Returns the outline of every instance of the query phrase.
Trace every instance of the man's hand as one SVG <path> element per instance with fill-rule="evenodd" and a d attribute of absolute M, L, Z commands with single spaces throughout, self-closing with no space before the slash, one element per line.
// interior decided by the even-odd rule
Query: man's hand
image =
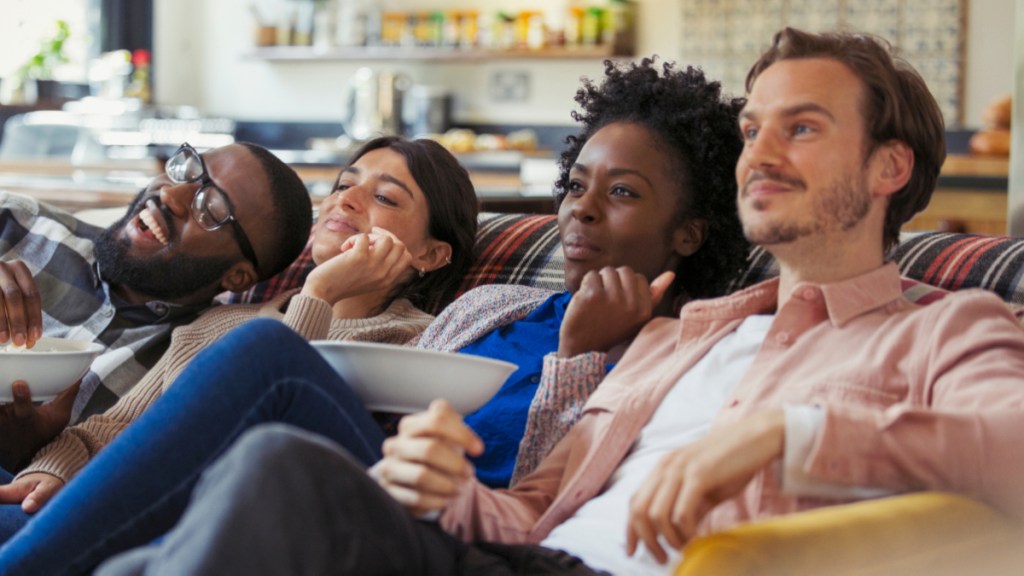
<path fill-rule="evenodd" d="M 30 514 L 35 513 L 59 491 L 63 488 L 64 482 L 58 478 L 46 473 L 39 472 L 28 474 L 7 485 L 0 486 L 0 504 L 16 504 L 20 503 L 24 512 Z"/>
<path fill-rule="evenodd" d="M 464 455 L 481 455 L 484 447 L 482 441 L 463 421 L 460 415 L 445 400 L 435 400 L 426 411 L 405 417 L 400 421 L 398 434 L 386 440 L 383 446 L 384 458 L 374 467 L 379 484 L 416 516 L 442 509 L 457 492 L 460 485 L 473 477 L 474 470 Z"/>
<path fill-rule="evenodd" d="M 38 339 L 42 337 L 42 310 L 41 297 L 28 267 L 20 259 L 7 262 L 0 261 L 0 345 L 11 343 L 17 346 L 32 347 Z"/>
<path fill-rule="evenodd" d="M 758 414 L 732 426 L 709 434 L 700 440 L 666 455 L 631 499 L 627 535 L 627 553 L 633 555 L 641 541 L 661 564 L 668 560 L 659 540 L 659 535 L 673 548 L 679 549 L 693 536 L 700 521 L 717 504 L 741 492 L 755 474 L 783 453 L 785 426 L 784 411 L 780 410 Z"/>
<path fill-rule="evenodd" d="M 302 290 L 303 295 L 318 297 L 332 305 L 343 299 L 362 294 L 382 290 L 389 290 L 401 281 L 409 280 L 414 272 L 412 265 L 412 257 L 403 243 L 391 233 L 384 229 L 375 227 L 370 234 L 358 234 L 349 238 L 341 245 L 339 254 L 320 264 L 307 277 Z"/>
<path fill-rule="evenodd" d="M 660 302 L 675 277 L 674 272 L 665 272 L 649 284 L 644 276 L 627 267 L 612 268 L 606 267 L 598 271 L 590 271 L 584 276 L 579 289 L 573 296 L 567 309 L 560 330 L 558 356 L 566 358 L 593 351 L 607 352 L 617 345 L 631 340 L 652 317 L 654 309 Z"/>
<path fill-rule="evenodd" d="M 80 385 L 80 381 L 67 388 L 50 402 L 37 407 L 32 403 L 30 391 L 26 383 L 22 381 L 15 381 L 12 385 L 14 402 L 0 406 L 0 467 L 12 473 L 16 473 L 27 465 L 36 452 L 58 435 L 67 425 L 70 419 L 71 411 Z"/>

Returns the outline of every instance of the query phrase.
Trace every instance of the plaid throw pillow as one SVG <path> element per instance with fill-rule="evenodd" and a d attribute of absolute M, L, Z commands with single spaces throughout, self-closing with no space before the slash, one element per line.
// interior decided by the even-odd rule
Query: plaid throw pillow
<path fill-rule="evenodd" d="M 534 215 L 483 213 L 480 217 L 475 249 L 476 255 L 475 261 L 460 286 L 458 295 L 483 284 L 519 284 L 559 291 L 564 289 L 564 256 L 560 246 L 556 215 Z"/>

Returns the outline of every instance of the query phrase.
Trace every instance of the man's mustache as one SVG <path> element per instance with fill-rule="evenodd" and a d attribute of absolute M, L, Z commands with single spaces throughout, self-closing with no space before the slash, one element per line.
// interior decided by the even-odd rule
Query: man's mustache
<path fill-rule="evenodd" d="M 780 183 L 785 185 L 803 190 L 806 189 L 806 184 L 801 178 L 787 176 L 780 174 L 754 170 L 749 174 L 742 187 L 742 194 L 746 195 L 749 187 L 755 183 L 763 181 Z"/>

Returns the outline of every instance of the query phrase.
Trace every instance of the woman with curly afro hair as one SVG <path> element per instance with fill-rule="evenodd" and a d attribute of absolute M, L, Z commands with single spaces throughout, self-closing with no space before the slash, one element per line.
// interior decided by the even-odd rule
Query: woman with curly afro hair
<path fill-rule="evenodd" d="M 747 249 L 735 209 L 736 186 L 733 171 L 742 147 L 736 123 L 742 100 L 722 97 L 719 83 L 708 81 L 698 69 L 679 70 L 669 63 L 657 66 L 652 58 L 621 66 L 606 61 L 603 83 L 585 80 L 575 97 L 582 110 L 572 113 L 583 129 L 568 138 L 556 187 L 559 229 L 565 257 L 565 292 L 557 293 L 520 286 L 487 285 L 469 292 L 447 308 L 423 334 L 420 345 L 505 359 L 520 366 L 488 404 L 464 420 L 483 439 L 484 453 L 472 459 L 478 479 L 491 486 L 505 486 L 528 473 L 580 416 L 585 401 L 642 326 L 654 316 L 673 315 L 686 300 L 722 295 L 731 278 L 743 268 Z"/>
<path fill-rule="evenodd" d="M 612 124 L 633 124 L 643 128 L 654 146 L 661 149 L 671 163 L 677 200 L 671 225 L 677 226 L 689 220 L 702 222 L 704 241 L 697 251 L 679 260 L 673 287 L 681 298 L 706 298 L 722 295 L 728 283 L 744 267 L 749 247 L 743 237 L 736 209 L 735 165 L 742 147 L 737 131 L 737 115 L 744 102 L 743 98 L 723 99 L 720 84 L 706 79 L 702 71 L 691 67 L 681 71 L 668 62 L 662 64 L 660 74 L 654 59 L 645 58 L 639 63 L 618 66 L 605 60 L 605 79 L 599 86 L 586 79 L 575 98 L 583 111 L 573 112 L 573 118 L 584 126 L 580 134 L 566 138 L 568 146 L 560 156 L 560 177 L 556 185 L 556 203 L 560 206 L 571 190 L 571 171 L 584 147 L 597 132 Z"/>

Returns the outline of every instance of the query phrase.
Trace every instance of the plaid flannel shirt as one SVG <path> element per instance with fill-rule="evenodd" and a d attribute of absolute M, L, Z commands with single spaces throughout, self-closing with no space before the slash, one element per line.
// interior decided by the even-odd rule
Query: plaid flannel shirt
<path fill-rule="evenodd" d="M 78 220 L 70 214 L 27 197 L 0 191 L 0 261 L 23 260 L 31 271 L 42 298 L 44 336 L 99 342 L 107 349 L 95 359 L 83 380 L 72 414 L 72 422 L 105 410 L 137 383 L 166 350 L 174 327 L 192 321 L 205 306 L 185 307 L 155 300 L 141 305 L 127 305 L 111 293 L 110 286 L 101 279 L 93 254 L 93 240 L 103 230 Z M 0 374 L 0 378 L 14 380 L 17 374 Z"/>

